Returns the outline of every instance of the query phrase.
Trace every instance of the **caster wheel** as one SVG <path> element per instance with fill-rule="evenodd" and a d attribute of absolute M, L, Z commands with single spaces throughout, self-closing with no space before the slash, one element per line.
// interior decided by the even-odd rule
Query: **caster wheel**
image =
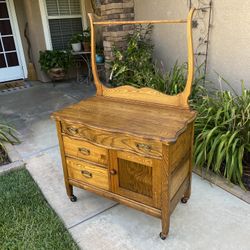
<path fill-rule="evenodd" d="M 162 240 L 164 240 L 168 237 L 166 236 L 163 234 L 162 235 L 162 231 L 159 235 Z"/>
<path fill-rule="evenodd" d="M 182 203 L 185 204 L 186 204 L 189 198 L 185 197 L 184 196 L 181 200 Z"/>
<path fill-rule="evenodd" d="M 77 197 L 73 195 L 70 197 L 70 201 L 72 202 L 76 202 L 77 201 Z"/>

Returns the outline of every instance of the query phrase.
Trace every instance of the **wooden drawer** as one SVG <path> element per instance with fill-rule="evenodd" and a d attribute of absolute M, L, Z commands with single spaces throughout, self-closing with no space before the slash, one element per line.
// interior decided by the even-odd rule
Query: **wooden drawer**
<path fill-rule="evenodd" d="M 97 145 L 103 146 L 112 149 L 118 150 L 122 150 L 139 154 L 145 156 L 149 157 L 158 158 L 158 159 L 162 157 L 162 143 L 158 141 L 146 139 L 135 137 L 117 132 L 110 132 L 97 129 L 90 128 L 83 125 L 66 123 L 62 122 L 62 133 L 79 138 L 83 138 Z"/>
<path fill-rule="evenodd" d="M 66 161 L 67 165 L 68 173 L 69 178 L 87 183 L 100 188 L 104 189 L 109 190 L 108 171 L 107 169 L 81 161 L 66 157 Z"/>
<path fill-rule="evenodd" d="M 90 161 L 105 165 L 107 165 L 108 161 L 108 150 L 104 148 L 99 147 L 85 141 L 70 138 L 67 136 L 63 136 L 63 140 L 65 153 L 66 156 L 71 156 L 76 157 L 81 159 L 85 159 Z"/>

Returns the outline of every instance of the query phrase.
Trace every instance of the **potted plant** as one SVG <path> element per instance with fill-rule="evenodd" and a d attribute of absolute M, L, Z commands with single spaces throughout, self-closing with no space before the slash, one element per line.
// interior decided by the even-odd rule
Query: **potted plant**
<path fill-rule="evenodd" d="M 103 48 L 99 47 L 97 47 L 96 52 L 96 63 L 99 64 L 104 63 L 104 58 L 105 60 L 104 55 Z"/>
<path fill-rule="evenodd" d="M 74 52 L 78 52 L 82 50 L 82 48 L 81 44 L 83 40 L 83 38 L 82 34 L 78 34 L 80 33 L 73 35 L 70 40 L 70 42 L 72 49 Z"/>
<path fill-rule="evenodd" d="M 54 50 L 47 50 L 45 51 L 40 51 L 40 55 L 39 62 L 41 66 L 41 68 L 44 72 L 48 73 L 49 77 L 53 80 L 61 80 L 65 78 L 66 73 L 72 62 L 70 53 L 66 51 Z"/>
<path fill-rule="evenodd" d="M 90 30 L 88 27 L 87 29 L 83 31 L 83 47 L 85 52 L 90 52 L 90 43 L 91 39 Z"/>

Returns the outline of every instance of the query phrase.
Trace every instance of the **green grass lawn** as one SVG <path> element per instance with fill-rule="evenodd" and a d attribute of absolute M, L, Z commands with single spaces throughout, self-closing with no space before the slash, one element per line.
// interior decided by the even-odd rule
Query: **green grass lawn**
<path fill-rule="evenodd" d="M 48 204 L 45 199 L 40 190 L 26 169 L 10 172 L 0 176 L 0 250 L 23 249 L 27 250 L 32 249 L 49 249 L 62 250 L 79 249 L 75 243 L 59 218 Z"/>

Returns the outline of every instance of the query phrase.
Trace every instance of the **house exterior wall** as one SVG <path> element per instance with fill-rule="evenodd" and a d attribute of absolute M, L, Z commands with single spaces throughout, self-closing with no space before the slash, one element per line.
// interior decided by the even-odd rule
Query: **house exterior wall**
<path fill-rule="evenodd" d="M 228 80 L 235 89 L 240 90 L 240 80 L 243 79 L 247 88 L 250 88 L 250 47 L 249 43 L 250 39 L 250 1 L 246 1 L 228 0 L 222 0 L 218 1 L 214 0 L 213 2 L 211 34 L 209 44 L 207 78 L 218 84 L 218 77 L 215 71 Z M 170 67 L 178 59 L 179 63 L 187 60 L 186 53 L 186 38 L 185 27 L 170 26 L 159 26 L 155 28 L 153 36 L 155 46 L 155 56 Z M 141 19 L 152 19 L 181 18 L 186 17 L 188 10 L 188 1 L 184 0 L 157 0 L 151 1 L 139 0 L 135 0 L 135 17 L 137 20 Z"/>
<path fill-rule="evenodd" d="M 20 33 L 25 55 L 27 65 L 29 61 L 28 58 L 28 49 L 27 42 L 24 36 L 25 23 L 28 22 L 29 26 L 29 34 L 32 50 L 32 57 L 33 61 L 37 74 L 38 80 L 45 82 L 50 81 L 50 80 L 45 73 L 41 71 L 41 68 L 39 62 L 39 51 L 46 50 L 46 44 L 44 32 L 43 30 L 42 15 L 38 0 L 14 0 L 14 2 Z M 90 0 L 82 0 L 82 10 L 88 12 L 92 12 L 92 9 Z"/>

